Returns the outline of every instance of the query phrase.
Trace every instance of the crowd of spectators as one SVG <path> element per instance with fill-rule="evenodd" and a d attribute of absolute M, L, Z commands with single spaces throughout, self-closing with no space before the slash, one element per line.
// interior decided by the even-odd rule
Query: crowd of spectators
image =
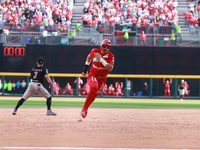
<path fill-rule="evenodd" d="M 117 30 L 128 29 L 133 30 L 131 31 L 139 30 L 139 32 L 144 31 L 148 34 L 149 33 L 153 33 L 153 31 L 160 34 L 165 33 L 171 33 L 171 29 L 170 31 L 168 27 L 173 28 L 173 25 L 178 23 L 178 12 L 176 8 L 178 4 L 177 0 L 109 0 L 86 0 L 84 7 L 82 16 L 83 26 L 88 26 L 97 29 L 104 27 L 109 27 L 107 32 L 112 32 L 114 27 L 117 32 Z"/>
<path fill-rule="evenodd" d="M 3 17 L 2 21 L 3 21 L 5 25 L 4 27 L 5 29 L 14 30 L 27 30 L 42 31 L 46 30 L 50 32 L 59 30 L 65 32 L 63 31 L 67 31 L 71 23 L 72 14 L 73 10 L 73 1 L 71 0 L 8 0 L 4 1 L 1 1 L 0 6 L 0 11 Z"/>
<path fill-rule="evenodd" d="M 194 0 L 189 0 L 187 1 L 188 3 L 188 11 L 185 11 L 183 12 L 185 21 L 184 24 L 184 25 L 189 27 L 189 31 L 191 31 L 197 28 L 198 26 L 199 28 L 200 20 L 200 1 Z"/>
<path fill-rule="evenodd" d="M 12 82 L 10 79 L 8 82 L 5 80 L 4 81 L 4 86 L 1 79 L 0 80 L 0 92 L 2 92 L 4 88 L 4 93 L 9 94 L 20 94 L 24 93 L 27 87 L 27 84 L 25 80 L 21 80 L 23 81 L 21 83 L 19 79 L 17 82 L 15 81 Z"/>

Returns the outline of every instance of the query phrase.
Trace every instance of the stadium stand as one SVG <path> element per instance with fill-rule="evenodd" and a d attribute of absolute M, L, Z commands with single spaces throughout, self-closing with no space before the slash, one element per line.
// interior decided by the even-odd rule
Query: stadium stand
<path fill-rule="evenodd" d="M 73 1 L 69 0 L 60 1 L 50 0 L 32 1 L 18 0 L 12 1 L 8 0 L 8 1 L 1 2 L 0 10 L 3 15 L 4 29 L 6 29 L 12 31 L 18 31 L 22 30 L 29 31 L 38 31 L 43 32 L 41 31 L 48 30 L 49 32 L 58 31 L 67 32 L 72 17 L 73 9 Z"/>
<path fill-rule="evenodd" d="M 0 22 L 3 22 L 4 26 L 4 32 L 9 39 L 3 39 L 8 43 L 14 41 L 18 43 L 22 41 L 13 40 L 14 38 L 9 37 L 9 33 L 17 37 L 18 33 L 25 35 L 26 31 L 32 34 L 34 37 L 23 37 L 22 42 L 24 40 L 26 44 L 36 39 L 40 38 L 41 43 L 47 43 L 45 37 L 48 36 L 54 36 L 61 35 L 57 41 L 61 40 L 63 44 L 70 44 L 70 39 L 71 37 L 70 32 L 74 29 L 77 22 L 82 20 L 82 25 L 80 34 L 76 36 L 76 44 L 81 44 L 85 42 L 86 45 L 99 44 L 102 38 L 109 38 L 115 45 L 123 45 L 123 35 L 125 31 L 129 32 L 130 37 L 128 45 L 136 45 L 140 44 L 139 37 L 143 30 L 147 36 L 147 45 L 151 46 L 156 45 L 159 41 L 159 46 L 166 45 L 164 41 L 168 41 L 169 46 L 169 38 L 172 31 L 176 32 L 177 25 L 180 25 L 182 32 L 182 36 L 181 40 L 189 41 L 193 40 L 190 44 L 198 43 L 198 39 L 199 13 L 200 8 L 198 1 L 174 0 L 117 0 L 60 0 L 44 0 L 40 1 L 30 0 L 8 0 L 6 1 L 2 1 L 0 7 Z M 189 16 L 186 15 L 188 11 Z M 178 45 L 177 41 L 175 45 Z M 60 34 L 67 33 L 64 35 Z M 51 43 L 55 44 L 56 42 Z"/>
<path fill-rule="evenodd" d="M 154 1 L 140 0 L 137 1 L 133 0 L 123 0 L 119 1 L 119 0 L 115 1 L 113 0 L 109 1 L 105 0 L 101 2 L 99 1 L 87 0 L 85 4 L 83 18 L 82 16 L 83 25 L 97 28 L 99 32 L 105 32 L 112 33 L 114 27 L 116 31 L 121 31 L 124 29 L 129 29 L 132 31 L 136 31 L 140 34 L 142 30 L 149 34 L 153 33 L 153 28 L 157 34 L 170 34 L 175 24 L 179 23 L 178 22 L 178 12 L 176 8 L 178 4 L 176 0 L 170 0 L 166 1 L 158 0 Z M 96 27 L 96 19 L 98 22 L 98 27 Z"/>

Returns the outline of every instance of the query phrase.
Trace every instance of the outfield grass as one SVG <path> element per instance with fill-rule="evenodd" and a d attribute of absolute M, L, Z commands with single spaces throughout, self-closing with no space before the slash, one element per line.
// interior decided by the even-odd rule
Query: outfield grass
<path fill-rule="evenodd" d="M 141 99 L 109 99 L 97 98 L 91 106 L 91 108 L 125 108 L 132 109 L 130 108 L 147 109 L 200 109 L 200 101 L 196 100 L 183 100 L 185 101 L 166 99 L 168 100 L 161 100 Z M 80 108 L 84 105 L 85 98 L 57 98 L 53 97 L 52 103 L 52 107 L 55 108 Z M 46 101 L 44 98 L 40 97 L 32 97 L 25 102 L 22 107 L 25 108 L 46 108 Z M 21 97 L 0 97 L 0 108 L 14 108 L 20 98 Z"/>

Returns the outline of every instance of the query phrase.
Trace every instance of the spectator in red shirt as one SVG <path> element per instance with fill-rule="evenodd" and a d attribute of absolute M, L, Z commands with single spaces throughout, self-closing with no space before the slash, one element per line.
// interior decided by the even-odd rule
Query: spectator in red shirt
<path fill-rule="evenodd" d="M 132 30 L 134 30 L 135 32 L 136 28 L 137 18 L 135 15 L 132 19 Z"/>
<path fill-rule="evenodd" d="M 117 12 L 121 9 L 118 4 L 115 6 L 115 9 Z"/>
<path fill-rule="evenodd" d="M 143 30 L 140 36 L 141 44 L 141 45 L 145 46 L 146 44 L 146 35 L 144 31 Z"/>
<path fill-rule="evenodd" d="M 103 88 L 103 95 L 107 96 L 105 95 L 107 95 L 108 88 L 106 83 Z"/>
<path fill-rule="evenodd" d="M 92 25 L 95 30 L 97 29 L 98 22 L 97 18 L 93 18 Z"/>
<path fill-rule="evenodd" d="M 113 33 L 114 29 L 114 24 L 115 20 L 114 16 L 111 16 L 109 20 L 109 26 L 110 24 L 109 32 L 112 33 Z"/>
<path fill-rule="evenodd" d="M 192 13 L 190 13 L 189 20 L 189 31 L 191 31 L 191 29 L 194 29 L 194 15 L 193 17 Z"/>
<path fill-rule="evenodd" d="M 88 20 L 87 25 L 88 27 L 92 27 L 92 20 L 90 20 L 92 19 Z"/>

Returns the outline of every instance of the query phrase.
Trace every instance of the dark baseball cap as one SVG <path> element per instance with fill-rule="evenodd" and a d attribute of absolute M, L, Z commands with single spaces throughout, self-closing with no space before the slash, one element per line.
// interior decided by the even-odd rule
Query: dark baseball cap
<path fill-rule="evenodd" d="M 39 57 L 37 60 L 37 63 L 41 65 L 42 64 L 44 63 L 44 58 L 43 57 Z"/>

